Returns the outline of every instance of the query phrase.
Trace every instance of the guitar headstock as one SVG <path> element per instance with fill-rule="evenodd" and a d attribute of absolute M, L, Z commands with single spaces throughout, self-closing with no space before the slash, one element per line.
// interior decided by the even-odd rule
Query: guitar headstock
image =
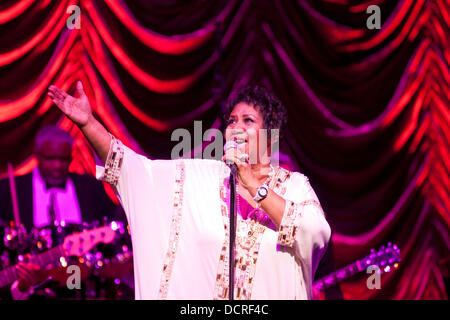
<path fill-rule="evenodd" d="M 376 266 L 379 273 L 386 272 L 390 272 L 392 268 L 397 269 L 400 261 L 400 250 L 396 244 L 389 243 L 385 246 L 381 246 L 378 250 L 372 249 L 369 255 L 362 259 L 352 263 L 314 282 L 313 285 L 314 290 L 321 291 L 338 283 L 348 278 L 357 273 L 365 271 L 371 266 Z"/>
<path fill-rule="evenodd" d="M 388 272 L 392 270 L 392 267 L 396 269 L 398 268 L 398 264 L 401 260 L 400 255 L 400 250 L 397 245 L 389 242 L 386 246 L 381 246 L 378 250 L 372 249 L 369 255 L 368 255 L 363 259 L 361 260 L 367 268 L 369 265 L 374 265 L 379 267 L 382 272 Z"/>
<path fill-rule="evenodd" d="M 104 226 L 89 230 L 85 230 L 81 232 L 75 233 L 66 237 L 64 241 L 63 247 L 66 255 L 69 256 L 80 256 L 84 254 L 90 250 L 95 246 L 100 243 L 111 243 L 115 236 L 115 231 L 112 230 L 110 226 Z"/>

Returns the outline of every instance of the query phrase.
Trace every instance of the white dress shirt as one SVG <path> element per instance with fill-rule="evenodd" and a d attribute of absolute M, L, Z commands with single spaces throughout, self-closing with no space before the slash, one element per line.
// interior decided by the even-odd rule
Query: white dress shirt
<path fill-rule="evenodd" d="M 49 213 L 51 194 L 54 193 L 55 197 L 54 207 L 55 211 L 55 219 L 60 225 L 61 222 L 79 224 L 82 222 L 81 216 L 81 212 L 78 201 L 75 188 L 72 180 L 68 176 L 65 189 L 57 188 L 53 188 L 46 189 L 46 185 L 37 167 L 33 170 L 33 177 L 32 181 L 33 187 L 33 221 L 36 228 L 44 227 L 50 225 L 50 217 Z"/>

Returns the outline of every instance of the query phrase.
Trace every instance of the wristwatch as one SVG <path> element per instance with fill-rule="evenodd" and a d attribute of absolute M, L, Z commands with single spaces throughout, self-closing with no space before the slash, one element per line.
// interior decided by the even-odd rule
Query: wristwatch
<path fill-rule="evenodd" d="M 259 202 L 266 198 L 268 194 L 268 187 L 267 185 L 263 185 L 259 187 L 258 186 L 256 194 L 253 198 L 253 199 L 255 202 Z"/>

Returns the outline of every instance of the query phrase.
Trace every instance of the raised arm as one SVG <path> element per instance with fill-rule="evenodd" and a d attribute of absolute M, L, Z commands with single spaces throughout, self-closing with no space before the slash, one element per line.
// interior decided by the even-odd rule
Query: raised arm
<path fill-rule="evenodd" d="M 83 89 L 81 81 L 78 81 L 77 86 L 78 98 L 73 97 L 57 87 L 52 85 L 48 90 L 48 95 L 64 114 L 78 126 L 96 152 L 103 164 L 106 161 L 110 147 L 111 139 L 110 135 L 100 122 L 96 120 L 92 113 L 92 111 L 87 97 Z"/>

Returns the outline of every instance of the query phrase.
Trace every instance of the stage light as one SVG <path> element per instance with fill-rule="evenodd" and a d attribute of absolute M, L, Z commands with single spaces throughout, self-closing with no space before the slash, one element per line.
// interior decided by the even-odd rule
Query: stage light
<path fill-rule="evenodd" d="M 112 221 L 110 225 L 110 226 L 113 231 L 117 231 L 119 227 L 119 226 L 116 221 Z"/>

